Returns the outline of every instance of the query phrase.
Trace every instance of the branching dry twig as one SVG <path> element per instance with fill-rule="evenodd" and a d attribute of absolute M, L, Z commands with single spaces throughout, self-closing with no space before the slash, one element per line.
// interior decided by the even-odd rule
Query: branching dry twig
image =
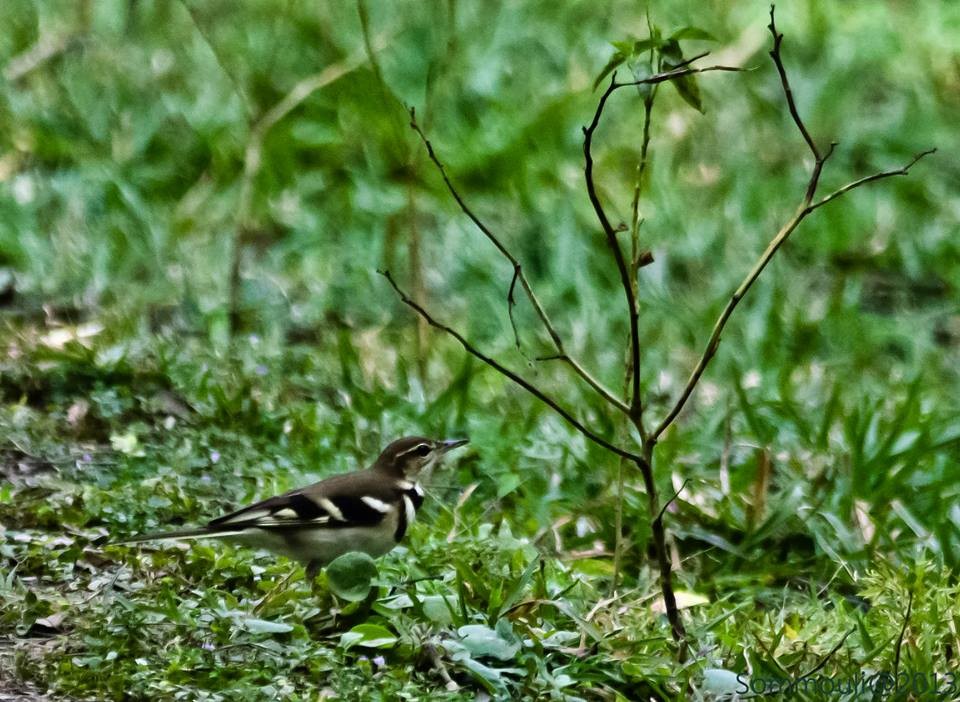
<path fill-rule="evenodd" d="M 671 425 L 685 405 L 717 350 L 723 330 L 734 310 L 776 253 L 802 221 L 813 211 L 861 185 L 897 175 L 906 175 L 911 167 L 924 157 L 935 152 L 935 148 L 918 153 L 907 165 L 898 169 L 883 171 L 851 182 L 818 201 L 814 202 L 823 166 L 832 153 L 836 144 L 832 142 L 826 151 L 821 151 L 816 145 L 799 114 L 781 57 L 780 49 L 783 36 L 776 29 L 773 7 L 771 5 L 769 29 L 775 40 L 770 55 L 776 65 L 791 116 L 813 156 L 815 161 L 803 200 L 793 216 L 775 235 L 747 275 L 735 291 L 716 321 L 704 351 L 674 405 L 649 437 L 655 443 L 665 430 Z"/>
<path fill-rule="evenodd" d="M 551 358 L 564 361 L 607 402 L 623 412 L 629 412 L 628 406 L 619 399 L 565 350 L 564 344 L 524 273 L 520 262 L 479 218 L 466 203 L 452 182 L 429 140 L 420 127 L 416 119 L 415 109 L 410 108 L 411 127 L 419 136 L 427 150 L 428 155 L 439 171 L 447 188 L 463 212 L 495 247 L 513 266 L 513 275 L 508 296 L 508 309 L 518 348 L 519 348 L 519 337 L 513 317 L 513 306 L 515 302 L 512 297 L 516 282 L 519 281 L 559 354 Z"/>
<path fill-rule="evenodd" d="M 609 97 L 618 89 L 629 86 L 654 85 L 681 77 L 712 71 L 738 71 L 743 69 L 720 65 L 697 69 L 688 66 L 700 55 L 668 71 L 660 72 L 640 80 L 618 83 L 614 74 L 608 87 L 599 99 L 592 121 L 584 130 L 584 174 L 588 195 L 615 261 L 628 306 L 630 326 L 627 399 L 621 401 L 567 354 L 560 338 L 523 272 L 520 262 L 471 210 L 454 186 L 411 111 L 411 125 L 420 137 L 451 194 L 461 209 L 496 248 L 513 266 L 513 274 L 507 295 L 508 311 L 516 343 L 519 348 L 519 334 L 513 312 L 516 284 L 520 283 L 556 347 L 557 353 L 538 360 L 564 360 L 608 403 L 627 415 L 641 436 L 641 453 L 637 454 L 619 447 L 590 429 L 543 391 L 473 346 L 456 330 L 435 320 L 423 307 L 404 293 L 388 272 L 381 271 L 403 302 L 414 310 L 429 324 L 455 338 L 467 352 L 484 362 L 546 404 L 585 437 L 622 458 L 633 462 L 641 473 L 648 499 L 648 508 L 665 609 L 675 641 L 681 643 L 680 656 L 685 656 L 685 632 L 673 591 L 671 565 L 666 545 L 666 533 L 663 523 L 664 514 L 675 495 L 661 507 L 658 500 L 654 470 L 654 452 L 659 438 L 678 416 L 716 352 L 722 332 L 733 311 L 779 249 L 804 218 L 820 207 L 864 184 L 896 175 L 905 175 L 914 164 L 934 150 L 922 152 L 902 168 L 877 173 L 851 182 L 819 200 L 815 200 L 823 166 L 832 154 L 836 144 L 820 151 L 800 117 L 780 54 L 783 36 L 777 32 L 772 7 L 770 28 L 774 45 L 770 53 L 778 72 L 790 115 L 814 158 L 814 165 L 801 203 L 792 218 L 778 231 L 730 299 L 715 324 L 705 350 L 673 407 L 652 432 L 646 434 L 643 424 L 643 406 L 639 381 L 640 355 L 637 291 L 633 282 L 643 255 L 638 246 L 638 195 L 633 203 L 633 230 L 631 255 L 629 265 L 616 235 L 627 227 L 613 225 L 605 211 L 594 182 L 593 139 Z M 641 178 L 649 136 L 648 119 L 644 127 L 644 147 L 641 165 Z"/>
<path fill-rule="evenodd" d="M 589 126 L 583 128 L 584 138 L 583 150 L 585 161 L 584 171 L 587 193 L 614 258 L 628 306 L 630 333 L 630 352 L 632 372 L 632 388 L 628 405 L 630 417 L 634 418 L 641 435 L 645 435 L 642 425 L 642 401 L 639 382 L 640 352 L 639 329 L 639 312 L 630 275 L 630 270 L 618 241 L 617 234 L 620 229 L 612 225 L 599 198 L 593 176 L 594 162 L 591 151 L 593 138 L 608 99 L 616 89 L 629 86 L 654 85 L 688 75 L 711 71 L 740 71 L 737 67 L 713 66 L 700 69 L 683 67 L 659 73 L 644 79 L 622 83 L 618 83 L 614 71 L 609 85 L 599 100 L 593 119 Z"/>
<path fill-rule="evenodd" d="M 531 383 L 494 359 L 481 352 L 468 341 L 456 330 L 436 320 L 421 306 L 403 292 L 396 283 L 390 271 L 377 271 L 386 278 L 400 298 L 402 302 L 413 309 L 435 328 L 445 332 L 457 340 L 466 351 L 493 368 L 536 397 L 551 408 L 580 433 L 588 439 L 619 456 L 638 462 L 644 462 L 643 457 L 625 450 L 613 444 L 586 426 L 549 396 Z"/>
<path fill-rule="evenodd" d="M 584 173 L 587 193 L 605 236 L 606 241 L 613 255 L 627 302 L 630 333 L 627 372 L 631 388 L 627 392 L 628 416 L 640 435 L 643 444 L 645 460 L 635 462 L 641 473 L 648 499 L 648 509 L 666 614 L 675 640 L 681 643 L 685 638 L 685 631 L 678 609 L 672 583 L 672 571 L 666 547 L 666 537 L 652 465 L 652 444 L 648 444 L 643 419 L 643 407 L 640 384 L 639 308 L 637 302 L 635 278 L 639 260 L 636 244 L 628 266 L 616 234 L 624 229 L 612 225 L 599 198 L 593 176 L 594 162 L 592 155 L 593 138 L 609 97 L 619 88 L 634 85 L 654 85 L 688 75 L 711 71 L 740 71 L 737 67 L 717 66 L 702 69 L 690 68 L 686 65 L 703 56 L 699 55 L 668 71 L 658 73 L 643 79 L 618 84 L 615 71 L 609 85 L 600 98 L 593 118 L 589 126 L 583 128 L 584 138 L 583 150 L 585 162 Z M 644 153 L 649 136 L 648 126 L 645 130 Z M 618 519 L 618 535 L 622 525 Z"/>

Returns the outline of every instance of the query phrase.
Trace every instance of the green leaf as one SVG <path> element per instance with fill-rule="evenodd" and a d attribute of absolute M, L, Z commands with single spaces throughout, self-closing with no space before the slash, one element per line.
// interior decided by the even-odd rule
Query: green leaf
<path fill-rule="evenodd" d="M 502 660 L 512 660 L 520 649 L 519 641 L 509 642 L 502 638 L 498 632 L 484 625 L 467 625 L 459 628 L 457 633 L 461 638 L 460 643 L 469 651 L 472 656 L 487 656 Z"/>
<path fill-rule="evenodd" d="M 686 26 L 679 29 L 672 34 L 669 39 L 677 41 L 686 39 L 691 40 L 695 40 L 718 41 L 713 35 L 702 29 L 690 26 Z"/>
<path fill-rule="evenodd" d="M 499 476 L 498 481 L 497 498 L 500 499 L 516 490 L 521 483 L 520 477 L 514 473 L 506 473 Z"/>
<path fill-rule="evenodd" d="M 540 565 L 540 559 L 536 558 L 531 560 L 518 580 L 513 585 L 511 589 L 501 604 L 498 616 L 502 616 L 506 614 L 510 608 L 514 606 L 519 601 L 532 577 Z"/>
<path fill-rule="evenodd" d="M 670 81 L 681 97 L 691 106 L 699 112 L 704 113 L 699 87 L 693 75 L 676 78 Z M 661 53 L 665 60 L 664 68 L 668 70 L 681 64 L 684 58 L 677 39 L 670 38 L 660 48 Z"/>
<path fill-rule="evenodd" d="M 368 595 L 372 587 L 372 581 L 377 575 L 377 568 L 375 562 L 368 554 L 360 552 L 349 552 L 332 561 L 326 568 L 326 574 L 331 591 L 340 598 L 352 602 L 358 602 L 364 600 Z"/>
<path fill-rule="evenodd" d="M 377 624 L 365 623 L 356 626 L 342 634 L 340 644 L 345 650 L 355 646 L 360 646 L 368 648 L 387 649 L 392 648 L 398 640 L 397 636 L 385 627 Z"/>
<path fill-rule="evenodd" d="M 237 620 L 241 627 L 252 633 L 286 633 L 292 631 L 294 627 L 289 624 L 250 617 Z"/>
<path fill-rule="evenodd" d="M 634 42 L 630 50 L 630 56 L 635 57 L 653 48 L 657 48 L 660 44 L 659 39 L 648 39 L 644 40 L 641 40 Z"/>
<path fill-rule="evenodd" d="M 599 85 L 609 74 L 626 60 L 627 55 L 618 50 L 619 51 L 615 52 L 594 81 L 593 90 L 596 90 Z"/>

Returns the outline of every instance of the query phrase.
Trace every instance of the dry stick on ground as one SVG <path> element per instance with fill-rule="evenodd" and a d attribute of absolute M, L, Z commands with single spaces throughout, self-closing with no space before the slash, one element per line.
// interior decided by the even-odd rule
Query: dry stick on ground
<path fill-rule="evenodd" d="M 925 156 L 935 153 L 936 149 L 929 149 L 918 154 L 903 167 L 876 173 L 851 182 L 819 200 L 815 200 L 823 165 L 831 155 L 836 144 L 832 142 L 825 152 L 819 149 L 811 137 L 798 112 L 782 60 L 780 50 L 783 37 L 776 29 L 774 11 L 771 6 L 769 29 L 773 37 L 773 46 L 770 55 L 776 66 L 790 114 L 814 158 L 814 165 L 803 200 L 793 216 L 776 234 L 729 300 L 715 323 L 705 349 L 673 407 L 650 435 L 649 440 L 654 444 L 680 413 L 702 376 L 707 366 L 717 350 L 724 327 L 735 309 L 775 254 L 804 219 L 815 210 L 848 192 L 865 184 L 897 175 L 906 175 L 911 167 Z"/>

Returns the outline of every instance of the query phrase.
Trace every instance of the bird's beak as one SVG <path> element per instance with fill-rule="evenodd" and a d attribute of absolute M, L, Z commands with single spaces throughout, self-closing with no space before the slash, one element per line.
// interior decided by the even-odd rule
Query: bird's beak
<path fill-rule="evenodd" d="M 469 439 L 456 439 L 454 440 L 445 440 L 440 442 L 440 451 L 442 455 L 452 450 L 468 443 Z"/>

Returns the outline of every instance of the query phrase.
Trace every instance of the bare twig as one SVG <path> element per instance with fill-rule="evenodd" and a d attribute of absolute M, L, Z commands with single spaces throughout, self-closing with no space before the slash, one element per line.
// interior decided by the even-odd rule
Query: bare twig
<path fill-rule="evenodd" d="M 894 176 L 909 174 L 909 169 L 921 159 L 929 155 L 936 154 L 937 148 L 931 148 L 915 155 L 911 161 L 901 168 L 880 172 L 852 181 L 812 204 L 809 208 L 811 212 L 852 190 L 868 183 L 878 180 Z"/>
<path fill-rule="evenodd" d="M 583 129 L 584 137 L 585 179 L 588 195 L 615 261 L 627 302 L 629 318 L 630 336 L 625 376 L 630 387 L 627 391 L 628 416 L 640 435 L 644 451 L 644 462 L 635 462 L 642 474 L 648 499 L 648 508 L 665 609 L 674 639 L 681 644 L 681 658 L 685 650 L 685 631 L 673 591 L 671 565 L 666 548 L 666 538 L 652 466 L 654 443 L 648 443 L 643 421 L 643 407 L 639 380 L 640 372 L 639 311 L 637 303 L 636 272 L 640 261 L 648 259 L 650 254 L 640 255 L 636 240 L 638 233 L 637 217 L 634 209 L 634 243 L 629 267 L 617 239 L 617 233 L 624 228 L 612 226 L 599 198 L 593 176 L 592 141 L 608 99 L 617 89 L 631 85 L 653 85 L 684 76 L 713 70 L 738 71 L 735 67 L 717 66 L 701 69 L 689 68 L 685 65 L 701 57 L 697 56 L 669 71 L 657 73 L 644 79 L 619 84 L 614 73 L 609 86 L 600 97 L 592 122 Z M 618 511 L 617 528 L 618 542 L 615 554 L 615 574 L 620 566 L 617 555 L 622 524 L 622 508 L 619 504 L 622 493 L 622 464 L 618 481 Z M 649 121 L 645 125 L 643 156 L 644 162 L 649 138 Z M 652 105 L 647 105 L 648 121 Z"/>
<path fill-rule="evenodd" d="M 781 57 L 780 51 L 783 38 L 783 34 L 778 32 L 775 23 L 775 8 L 771 4 L 770 11 L 770 22 L 768 28 L 773 37 L 773 45 L 769 54 L 774 62 L 780 78 L 783 90 L 790 114 L 808 147 L 817 160 L 821 160 L 821 153 L 804 124 L 799 114 Z"/>
<path fill-rule="evenodd" d="M 618 229 L 612 225 L 599 198 L 593 176 L 594 162 L 592 155 L 592 141 L 608 99 L 616 89 L 628 86 L 653 85 L 689 75 L 710 71 L 740 71 L 737 67 L 714 66 L 700 69 L 685 67 L 677 68 L 638 80 L 622 83 L 616 82 L 616 72 L 612 75 L 610 84 L 600 98 L 591 124 L 583 128 L 584 138 L 583 151 L 585 160 L 584 175 L 588 195 L 615 261 L 628 306 L 630 334 L 630 365 L 632 369 L 632 388 L 628 405 L 630 416 L 636 418 L 642 437 L 645 433 L 642 428 L 642 400 L 640 392 L 639 367 L 640 350 L 639 331 L 639 313 L 629 268 L 617 238 Z"/>
<path fill-rule="evenodd" d="M 603 208 L 596 190 L 593 175 L 594 162 L 591 151 L 593 136 L 598 125 L 607 100 L 616 88 L 616 72 L 614 72 L 610 84 L 599 100 L 593 119 L 588 127 L 583 128 L 584 138 L 583 148 L 585 163 L 584 171 L 587 193 L 604 233 L 608 245 L 613 255 L 620 277 L 627 303 L 629 319 L 630 337 L 629 347 L 632 388 L 628 395 L 628 404 L 631 416 L 641 417 L 642 413 L 642 399 L 640 395 L 639 362 L 640 351 L 639 344 L 639 312 L 629 270 L 617 238 L 617 232 L 611 224 Z"/>
<path fill-rule="evenodd" d="M 631 208 L 631 236 L 630 281 L 635 299 L 639 297 L 638 275 L 644 255 L 652 261 L 652 254 L 648 251 L 641 253 L 640 246 L 640 229 L 642 222 L 640 215 L 640 202 L 648 159 L 651 134 L 652 111 L 658 87 L 654 84 L 644 97 L 644 115 L 640 153 L 637 165 Z M 617 471 L 615 525 L 614 559 L 610 590 L 612 596 L 618 590 L 624 545 L 623 522 L 626 460 L 621 458 L 618 462 Z M 631 402 L 631 390 L 634 374 L 639 373 L 639 368 L 635 368 L 632 362 L 631 347 L 631 338 L 628 332 L 627 347 L 624 357 L 624 396 L 627 403 Z M 648 68 L 654 74 L 655 50 L 651 47 Z M 637 416 L 638 430 L 643 437 L 642 414 Z M 647 18 L 648 28 L 653 36 L 648 7 Z"/>
<path fill-rule="evenodd" d="M 673 495 L 664 503 L 657 516 L 658 521 L 662 519 L 666 511 L 669 507 L 680 495 L 690 481 L 690 478 L 686 478 L 682 483 L 679 489 L 675 491 Z"/>
<path fill-rule="evenodd" d="M 643 221 L 640 215 L 640 200 L 643 182 L 647 166 L 652 112 L 656 91 L 656 86 L 654 86 L 644 100 L 644 117 L 641 153 L 636 170 L 636 178 L 631 206 L 631 250 L 629 270 L 630 274 L 630 281 L 635 300 L 639 299 L 638 280 L 639 270 L 646 260 L 647 264 L 652 261 L 652 254 L 648 251 L 641 252 L 640 245 L 640 231 Z M 625 372 L 625 383 L 628 403 L 630 399 L 630 395 L 633 379 L 639 372 L 639 368 L 634 365 L 631 351 L 628 351 Z"/>
<path fill-rule="evenodd" d="M 552 409 L 586 438 L 614 453 L 638 463 L 644 463 L 645 459 L 641 456 L 622 449 L 588 428 L 568 411 L 534 385 L 497 361 L 481 352 L 454 329 L 436 320 L 421 306 L 402 291 L 389 272 L 390 271 L 377 271 L 386 278 L 400 298 L 402 302 L 413 309 L 435 328 L 445 332 L 457 340 L 466 351 L 493 368 L 527 391 Z"/>
<path fill-rule="evenodd" d="M 411 127 L 419 136 L 427 150 L 428 155 L 440 173 L 448 190 L 456 201 L 461 210 L 512 265 L 514 271 L 510 289 L 511 295 L 515 287 L 515 282 L 519 281 L 558 352 L 556 358 L 565 362 L 608 403 L 625 413 L 629 411 L 628 406 L 619 399 L 565 350 L 564 344 L 524 273 L 520 262 L 488 227 L 479 218 L 467 204 L 453 184 L 435 151 L 432 144 L 421 129 L 416 119 L 415 109 L 410 108 Z M 513 304 L 508 294 L 508 307 L 518 346 L 519 339 L 512 315 Z"/>
<path fill-rule="evenodd" d="M 519 352 L 521 349 L 521 344 L 518 330 L 514 314 L 514 308 L 516 304 L 514 293 L 516 284 L 521 271 L 521 267 L 515 266 L 513 276 L 508 291 L 507 299 L 508 305 L 508 314 L 514 336 L 516 348 Z"/>
<path fill-rule="evenodd" d="M 650 523 L 654 546 L 655 558 L 658 566 L 661 591 L 664 602 L 664 607 L 674 640 L 681 644 L 680 657 L 685 657 L 686 645 L 686 634 L 677 604 L 672 582 L 672 572 L 671 563 L 666 544 L 666 534 L 661 512 L 658 505 L 658 496 L 653 469 L 655 442 L 646 441 L 643 446 L 643 461 L 636 464 L 641 473 L 648 499 L 648 513 L 651 519 Z"/>
<path fill-rule="evenodd" d="M 774 10 L 771 6 L 771 21 L 769 27 L 774 39 L 774 45 L 770 54 L 777 68 L 790 114 L 814 157 L 815 161 L 802 202 L 790 220 L 782 226 L 730 298 L 714 325 L 711 334 L 704 350 L 675 404 L 651 434 L 650 439 L 655 442 L 677 417 L 699 382 L 707 366 L 717 350 L 723 330 L 734 310 L 776 253 L 802 221 L 813 211 L 861 185 L 894 176 L 907 174 L 910 168 L 922 158 L 936 151 L 934 149 L 926 150 L 916 155 L 909 163 L 898 169 L 883 171 L 851 182 L 818 201 L 814 202 L 823 165 L 833 152 L 835 141 L 825 152 L 818 149 L 801 118 L 795 104 L 780 53 L 782 37 L 777 31 L 774 19 Z"/>

